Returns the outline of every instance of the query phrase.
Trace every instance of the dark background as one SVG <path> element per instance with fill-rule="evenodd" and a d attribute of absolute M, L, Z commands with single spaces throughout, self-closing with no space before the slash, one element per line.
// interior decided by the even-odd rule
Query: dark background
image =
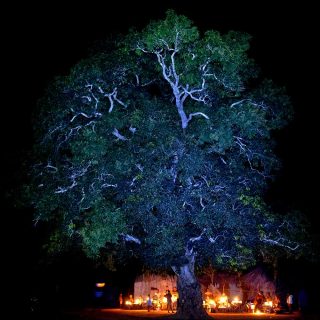
<path fill-rule="evenodd" d="M 21 179 L 21 164 L 32 143 L 32 119 L 31 114 L 38 98 L 40 98 L 49 82 L 57 75 L 67 74 L 70 68 L 88 54 L 88 50 L 95 42 L 120 32 L 125 34 L 130 26 L 143 27 L 152 19 L 163 18 L 166 10 L 173 7 L 177 13 L 187 15 L 201 31 L 215 29 L 224 32 L 229 30 L 246 31 L 253 36 L 250 54 L 261 68 L 263 75 L 274 80 L 276 84 L 286 87 L 295 111 L 295 117 L 291 124 L 277 136 L 278 145 L 276 151 L 282 160 L 283 168 L 275 182 L 270 187 L 268 198 L 275 208 L 283 211 L 293 208 L 303 211 L 311 220 L 314 234 L 319 234 L 317 222 L 317 174 L 318 120 L 316 113 L 318 106 L 318 84 L 319 60 L 317 48 L 319 24 L 317 20 L 315 6 L 305 1 L 299 4 L 282 5 L 268 1 L 257 1 L 253 4 L 243 1 L 237 4 L 226 1 L 222 4 L 218 1 L 149 1 L 145 4 L 141 1 L 119 2 L 103 1 L 69 5 L 47 2 L 43 4 L 15 4 L 2 10 L 6 19 L 2 21 L 3 39 L 2 37 L 3 66 L 8 72 L 2 75 L 5 84 L 2 96 L 1 126 L 3 151 L 2 180 L 3 193 L 7 193 Z M 14 264 L 15 277 L 21 279 L 26 291 L 32 284 L 30 277 L 40 274 L 37 267 L 43 230 L 36 230 L 32 225 L 31 212 L 14 208 L 11 199 L 7 199 L 4 206 L 10 229 L 13 233 L 10 249 L 10 264 Z M 75 268 L 69 260 L 63 277 L 73 274 L 85 280 L 81 268 Z M 302 274 L 315 272 L 314 266 L 297 265 L 288 275 L 294 277 L 296 272 Z M 92 265 L 88 264 L 82 268 L 88 271 L 87 280 L 88 284 L 96 275 L 91 273 Z"/>

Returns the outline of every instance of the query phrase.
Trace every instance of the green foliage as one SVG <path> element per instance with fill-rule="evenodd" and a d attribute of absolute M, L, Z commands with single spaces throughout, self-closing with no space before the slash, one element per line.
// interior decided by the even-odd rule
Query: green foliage
<path fill-rule="evenodd" d="M 199 35 L 197 28 L 192 26 L 192 22 L 184 16 L 177 16 L 174 11 L 168 10 L 165 21 L 160 21 L 152 22 L 147 26 L 142 35 L 142 39 L 143 37 L 147 46 L 147 49 L 152 50 L 160 48 L 167 44 L 169 46 L 173 46 L 177 39 L 176 37 L 178 32 L 178 36 L 181 41 L 182 46 L 186 44 L 192 43 L 198 39 Z"/>
<path fill-rule="evenodd" d="M 104 247 L 106 243 L 117 243 L 118 239 L 118 235 L 125 231 L 125 217 L 120 210 L 112 207 L 108 207 L 105 202 L 100 199 L 94 205 L 92 212 L 86 217 L 84 222 L 79 230 L 79 234 L 81 235 L 83 241 L 83 245 L 84 249 L 88 256 L 95 257 L 100 253 L 100 249 Z"/>
<path fill-rule="evenodd" d="M 207 31 L 202 38 L 189 19 L 169 11 L 164 20 L 152 22 L 141 32 L 131 31 L 126 38 L 119 40 L 112 52 L 102 52 L 76 65 L 68 76 L 56 79 L 40 102 L 36 129 L 37 143 L 34 150 L 35 165 L 32 166 L 30 183 L 27 188 L 30 201 L 34 207 L 36 219 L 55 221 L 57 227 L 50 241 L 52 248 L 60 248 L 62 238 L 75 239 L 90 258 L 100 254 L 107 257 L 110 266 L 114 266 L 116 259 L 132 252 L 150 268 L 168 268 L 185 255 L 185 250 L 192 237 L 202 236 L 193 243 L 198 265 L 206 265 L 209 261 L 218 267 L 240 270 L 254 264 L 256 260 L 286 253 L 299 255 L 302 251 L 306 230 L 298 235 L 291 232 L 306 223 L 296 218 L 280 217 L 272 213 L 262 199 L 263 192 L 277 170 L 278 162 L 273 151 L 272 131 L 282 128 L 290 118 L 291 111 L 288 97 L 269 80 L 261 83 L 250 81 L 257 76 L 252 60 L 247 57 L 250 35 L 232 31 L 224 35 L 216 31 Z M 200 112 L 206 116 L 194 116 L 187 124 L 187 129 L 181 129 L 181 113 L 177 113 L 179 106 L 187 116 L 194 112 Z M 127 242 L 130 236 L 141 241 Z M 280 231 L 283 236 L 281 242 L 276 239 Z M 297 243 L 299 249 L 291 250 Z"/>

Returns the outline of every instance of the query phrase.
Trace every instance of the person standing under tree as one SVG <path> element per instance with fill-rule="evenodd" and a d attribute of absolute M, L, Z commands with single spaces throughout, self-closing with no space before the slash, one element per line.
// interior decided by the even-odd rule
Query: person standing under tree
<path fill-rule="evenodd" d="M 174 287 L 173 290 L 172 294 L 172 298 L 174 298 L 173 301 L 173 310 L 177 310 L 178 306 L 179 295 L 176 287 Z"/>
<path fill-rule="evenodd" d="M 167 308 L 169 314 L 171 309 L 172 314 L 173 312 L 172 299 L 172 295 L 170 291 L 171 290 L 167 290 L 166 299 L 167 297 Z"/>
<path fill-rule="evenodd" d="M 152 298 L 151 300 L 150 294 L 148 294 L 147 303 L 147 309 L 149 313 L 152 308 Z"/>
<path fill-rule="evenodd" d="M 290 314 L 292 313 L 293 301 L 293 295 L 289 293 L 288 293 L 286 301 L 288 308 L 288 310 Z"/>

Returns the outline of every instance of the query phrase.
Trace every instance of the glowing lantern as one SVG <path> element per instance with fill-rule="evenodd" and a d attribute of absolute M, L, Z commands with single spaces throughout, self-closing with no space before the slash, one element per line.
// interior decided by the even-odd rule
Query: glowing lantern
<path fill-rule="evenodd" d="M 224 293 L 220 296 L 219 301 L 219 303 L 223 304 L 227 302 L 227 298 L 228 299 L 226 295 Z"/>
<path fill-rule="evenodd" d="M 237 296 L 235 297 L 234 298 L 231 302 L 231 304 L 237 305 L 238 304 L 242 304 L 242 301 L 240 300 L 239 299 Z"/>
<path fill-rule="evenodd" d="M 273 306 L 273 302 L 271 301 L 265 301 L 264 304 L 265 306 L 272 307 Z"/>
<path fill-rule="evenodd" d="M 214 307 L 215 309 L 216 305 L 216 304 L 214 300 L 210 299 L 209 301 L 209 305 Z"/>
<path fill-rule="evenodd" d="M 102 288 L 105 287 L 105 283 L 96 283 L 96 287 L 98 288 Z"/>

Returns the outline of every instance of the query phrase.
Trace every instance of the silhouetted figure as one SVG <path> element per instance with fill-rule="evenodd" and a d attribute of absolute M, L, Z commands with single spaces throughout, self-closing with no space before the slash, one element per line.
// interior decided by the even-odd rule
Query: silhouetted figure
<path fill-rule="evenodd" d="M 169 314 L 170 310 L 173 314 L 172 298 L 172 295 L 170 291 L 171 290 L 167 290 L 166 296 L 167 300 L 167 308 Z"/>

